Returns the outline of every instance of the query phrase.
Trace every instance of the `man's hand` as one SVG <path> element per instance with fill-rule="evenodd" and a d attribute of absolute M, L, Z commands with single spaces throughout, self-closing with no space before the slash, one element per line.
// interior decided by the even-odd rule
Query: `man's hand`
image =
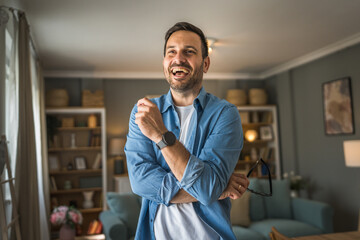
<path fill-rule="evenodd" d="M 225 198 L 229 197 L 234 200 L 239 198 L 245 193 L 247 188 L 249 184 L 249 180 L 247 179 L 245 175 L 238 173 L 233 173 L 229 180 L 228 184 L 226 188 L 220 197 L 219 200 L 225 199 Z"/>
<path fill-rule="evenodd" d="M 166 132 L 167 130 L 163 122 L 162 116 L 156 104 L 155 104 L 148 99 L 146 98 L 142 98 L 137 102 L 138 111 L 135 115 L 135 122 L 139 127 L 142 133 L 151 140 L 155 142 L 155 143 L 159 142 L 162 138 L 162 134 Z"/>

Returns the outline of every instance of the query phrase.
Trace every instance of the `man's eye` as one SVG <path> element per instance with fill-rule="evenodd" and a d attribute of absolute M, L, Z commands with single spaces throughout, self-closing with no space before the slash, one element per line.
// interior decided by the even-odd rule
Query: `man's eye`
<path fill-rule="evenodd" d="M 187 50 L 186 53 L 190 54 L 194 54 L 196 52 L 192 50 Z"/>
<path fill-rule="evenodd" d="M 175 51 L 173 50 L 171 50 L 166 53 L 168 54 L 175 54 Z"/>

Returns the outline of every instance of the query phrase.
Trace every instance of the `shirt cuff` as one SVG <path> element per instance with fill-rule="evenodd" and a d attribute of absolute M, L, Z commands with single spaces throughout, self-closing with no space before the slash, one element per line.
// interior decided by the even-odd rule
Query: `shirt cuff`
<path fill-rule="evenodd" d="M 197 178 L 202 174 L 204 167 L 204 162 L 199 159 L 193 155 L 190 155 L 187 165 L 182 178 L 180 182 L 180 187 L 183 188 L 189 188 L 193 185 Z"/>
<path fill-rule="evenodd" d="M 159 197 L 160 202 L 161 202 L 167 206 L 169 206 L 170 202 L 175 195 L 177 194 L 180 189 L 180 187 L 178 184 L 178 182 L 174 175 L 172 173 L 168 173 L 163 179 L 162 187 L 160 188 L 159 193 Z"/>

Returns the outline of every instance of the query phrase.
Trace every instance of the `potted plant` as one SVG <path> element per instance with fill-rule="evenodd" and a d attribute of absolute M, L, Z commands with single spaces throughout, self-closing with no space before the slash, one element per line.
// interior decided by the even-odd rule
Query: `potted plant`
<path fill-rule="evenodd" d="M 294 171 L 292 171 L 288 174 L 289 173 L 284 173 L 283 175 L 284 179 L 289 179 L 290 183 L 290 185 L 291 193 L 290 193 L 292 197 L 298 197 L 299 195 L 299 191 L 303 189 L 305 189 L 306 185 L 306 181 L 299 175 L 295 175 Z"/>
<path fill-rule="evenodd" d="M 83 218 L 81 212 L 74 207 L 73 206 L 67 207 L 69 206 L 61 206 L 54 208 L 54 209 L 51 215 L 50 220 L 51 223 L 56 226 L 61 226 L 60 230 L 59 235 L 60 240 L 72 240 L 75 238 L 76 232 L 76 225 L 78 224 L 82 224 Z"/>

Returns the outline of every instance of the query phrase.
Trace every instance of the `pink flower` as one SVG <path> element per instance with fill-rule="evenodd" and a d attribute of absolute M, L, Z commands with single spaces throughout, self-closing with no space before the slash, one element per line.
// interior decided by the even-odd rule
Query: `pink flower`
<path fill-rule="evenodd" d="M 53 212 L 50 217 L 50 222 L 54 225 L 69 224 L 72 226 L 75 224 L 81 224 L 83 220 L 81 212 L 80 212 L 76 209 L 74 207 L 70 207 L 70 208 L 66 206 L 59 206 L 53 210 Z"/>

